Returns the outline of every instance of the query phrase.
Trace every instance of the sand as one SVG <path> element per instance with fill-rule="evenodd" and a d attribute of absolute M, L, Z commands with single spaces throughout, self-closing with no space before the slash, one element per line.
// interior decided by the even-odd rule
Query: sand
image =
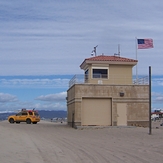
<path fill-rule="evenodd" d="M 64 123 L 56 123 L 52 122 L 42 121 L 37 124 L 28 124 L 24 123 L 16 124 L 11 124 L 6 121 L 2 121 L 0 124 L 0 163 L 154 163 L 159 163 L 163 162 L 163 126 L 160 126 L 160 122 L 153 122 L 152 127 L 152 135 L 149 135 L 149 129 L 140 127 L 113 127 L 97 129 L 93 128 L 81 129 L 74 129 L 68 126 Z"/>

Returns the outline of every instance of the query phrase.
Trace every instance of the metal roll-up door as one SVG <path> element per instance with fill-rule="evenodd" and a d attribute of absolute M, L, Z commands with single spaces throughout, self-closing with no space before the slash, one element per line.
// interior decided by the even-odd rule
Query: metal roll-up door
<path fill-rule="evenodd" d="M 102 125 L 104 126 L 111 125 L 111 99 L 107 98 L 103 99 L 101 98 L 83 98 L 82 101 L 82 107 L 81 114 L 82 112 L 81 120 L 81 124 L 84 125 Z"/>

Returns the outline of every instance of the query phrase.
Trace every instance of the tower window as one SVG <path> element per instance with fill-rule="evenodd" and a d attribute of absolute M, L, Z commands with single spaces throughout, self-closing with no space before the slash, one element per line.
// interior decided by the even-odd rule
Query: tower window
<path fill-rule="evenodd" d="M 108 69 L 93 69 L 93 73 L 91 74 L 93 74 L 93 78 L 108 78 Z"/>

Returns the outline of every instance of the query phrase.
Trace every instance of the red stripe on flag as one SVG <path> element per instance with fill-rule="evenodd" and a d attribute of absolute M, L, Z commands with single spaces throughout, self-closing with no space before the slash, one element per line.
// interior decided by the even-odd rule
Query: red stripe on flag
<path fill-rule="evenodd" d="M 138 40 L 138 49 L 144 49 L 153 48 L 153 39 L 139 39 Z M 141 42 L 139 42 L 139 40 L 141 40 Z M 145 41 L 142 41 L 143 40 Z"/>

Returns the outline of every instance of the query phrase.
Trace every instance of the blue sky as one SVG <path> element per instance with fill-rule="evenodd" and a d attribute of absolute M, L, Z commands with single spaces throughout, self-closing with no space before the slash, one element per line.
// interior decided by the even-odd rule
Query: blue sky
<path fill-rule="evenodd" d="M 162 71 L 163 67 L 163 50 L 162 46 L 163 38 L 163 23 L 162 19 L 163 15 L 163 0 L 157 0 L 153 1 L 145 0 L 124 0 L 126 1 L 119 0 L 84 0 L 80 1 L 74 0 L 16 0 L 0 0 L 0 111 L 13 110 L 21 109 L 23 107 L 30 108 L 57 110 L 66 110 L 66 92 L 68 88 L 68 83 L 72 76 L 76 74 L 83 74 L 83 71 L 79 67 L 85 58 L 91 57 L 91 52 L 94 46 L 98 45 L 97 50 L 97 55 L 103 54 L 108 55 L 113 55 L 118 52 L 118 44 L 120 44 L 121 57 L 136 59 L 136 38 L 152 38 L 154 42 L 154 48 L 150 49 L 138 50 L 137 56 L 138 62 L 138 75 L 148 75 L 149 66 L 152 66 L 152 108 L 163 108 L 163 75 Z M 132 74 L 135 74 L 135 67 Z"/>
<path fill-rule="evenodd" d="M 69 81 L 72 77 L 72 75 L 51 75 L 47 76 L 0 76 L 0 91 L 1 89 L 0 96 L 0 112 L 12 111 L 19 110 L 22 108 L 32 109 L 35 108 L 38 110 L 66 110 L 66 100 L 67 92 L 66 92 L 69 86 Z"/>

